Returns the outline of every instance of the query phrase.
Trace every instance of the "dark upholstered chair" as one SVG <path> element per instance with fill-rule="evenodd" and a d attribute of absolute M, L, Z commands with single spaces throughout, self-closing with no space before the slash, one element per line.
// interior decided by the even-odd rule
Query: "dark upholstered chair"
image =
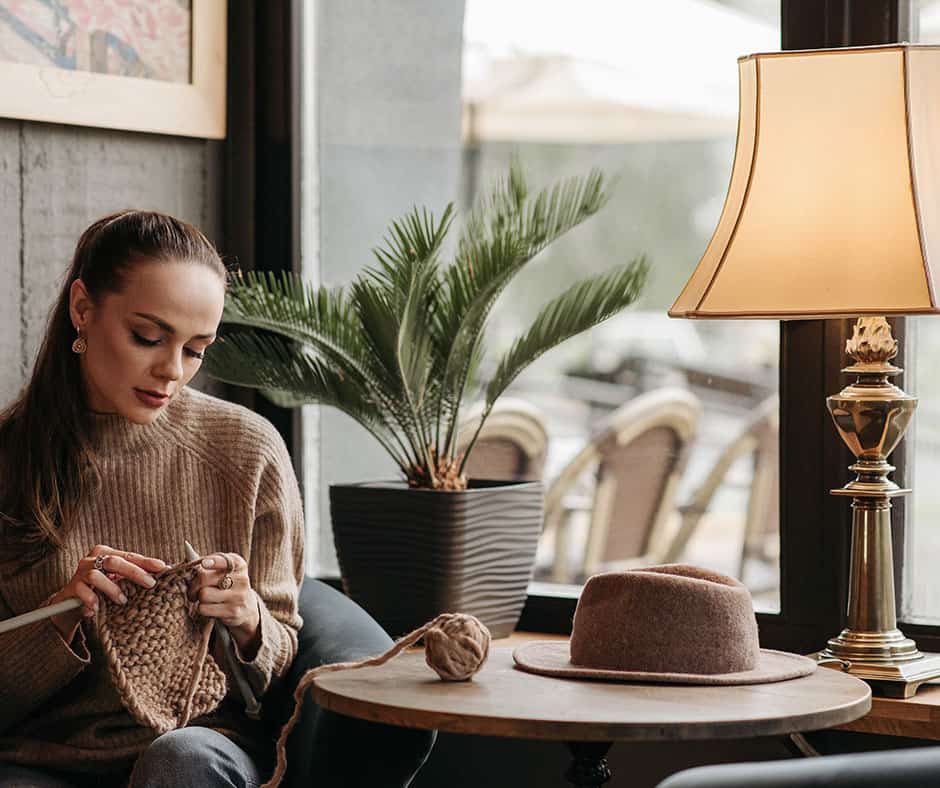
<path fill-rule="evenodd" d="M 692 768 L 672 775 L 659 784 L 657 788 L 923 788 L 940 785 L 940 746 L 824 756 L 803 759 L 716 765 Z"/>
<path fill-rule="evenodd" d="M 302 715 L 288 741 L 288 772 L 283 784 L 286 788 L 320 786 L 335 788 L 395 788 L 408 786 L 430 753 L 437 733 L 384 725 L 350 718 L 319 708 L 307 694 Z M 285 682 L 271 690 L 264 703 L 264 714 L 275 736 L 293 709 L 292 693 L 300 678 L 309 668 L 332 662 L 355 660 L 382 653 L 391 646 L 392 640 L 365 611 L 344 595 L 320 581 L 306 577 L 301 589 L 299 608 L 305 624 L 300 632 L 298 654 Z"/>

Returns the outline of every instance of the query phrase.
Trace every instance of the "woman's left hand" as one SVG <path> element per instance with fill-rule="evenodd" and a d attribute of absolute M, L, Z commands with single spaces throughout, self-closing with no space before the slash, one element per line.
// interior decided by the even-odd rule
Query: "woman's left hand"
<path fill-rule="evenodd" d="M 203 616 L 220 620 L 230 630 L 242 653 L 256 642 L 260 634 L 260 615 L 256 595 L 251 586 L 245 559 L 236 553 L 214 553 L 203 557 L 199 568 L 189 586 L 188 596 L 191 601 L 198 601 L 198 612 Z"/>

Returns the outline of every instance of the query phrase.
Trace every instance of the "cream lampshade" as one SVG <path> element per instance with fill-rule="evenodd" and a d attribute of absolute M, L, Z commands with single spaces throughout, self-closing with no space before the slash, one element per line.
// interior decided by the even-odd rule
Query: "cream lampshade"
<path fill-rule="evenodd" d="M 856 382 L 826 401 L 842 438 L 857 457 L 855 479 L 832 494 L 852 497 L 853 531 L 846 629 L 828 643 L 821 656 L 868 680 L 887 694 L 909 696 L 925 680 L 940 676 L 940 655 L 923 654 L 896 627 L 890 528 L 890 497 L 908 494 L 887 477 L 894 468 L 886 460 L 911 420 L 917 401 L 888 381 L 901 371 L 890 363 L 898 347 L 883 316 L 937 313 L 940 257 L 940 46 L 898 45 L 758 54 L 739 58 L 740 106 L 736 151 L 727 198 L 716 229 L 702 259 L 668 314 L 674 317 L 796 319 L 860 317 L 846 351 L 856 362 L 843 371 L 857 375 Z"/>
<path fill-rule="evenodd" d="M 897 45 L 876 47 L 756 54 L 739 59 L 740 109 L 736 151 L 729 190 L 717 228 L 696 270 L 668 314 L 675 317 L 783 319 L 931 313 L 940 311 L 937 301 L 940 247 L 940 47 Z"/>

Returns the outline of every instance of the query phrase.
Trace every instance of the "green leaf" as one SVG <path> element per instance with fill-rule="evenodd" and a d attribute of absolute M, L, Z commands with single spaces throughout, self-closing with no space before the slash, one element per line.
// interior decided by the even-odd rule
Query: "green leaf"
<path fill-rule="evenodd" d="M 306 354 L 297 345 L 278 336 L 251 332 L 237 332 L 220 337 L 205 356 L 204 367 L 212 377 L 227 383 L 259 389 L 276 404 L 289 407 L 307 404 L 329 405 L 342 411 L 357 421 L 374 436 L 401 465 L 401 453 L 392 447 L 393 431 L 387 421 L 389 414 L 372 399 L 371 392 L 354 379 L 348 378 L 330 368 L 320 360 Z"/>
<path fill-rule="evenodd" d="M 449 449 L 455 437 L 456 416 L 470 376 L 483 351 L 483 332 L 485 323 L 498 297 L 516 274 L 547 245 L 598 211 L 608 199 L 602 172 L 594 170 L 585 178 L 571 178 L 540 192 L 530 201 L 522 171 L 514 165 L 508 175 L 475 210 L 459 243 L 456 263 L 447 270 L 436 340 L 446 358 L 442 375 L 444 381 L 439 409 L 441 416 L 449 419 L 446 443 Z"/>
<path fill-rule="evenodd" d="M 641 257 L 633 262 L 576 284 L 544 306 L 527 332 L 515 342 L 502 358 L 493 377 L 486 387 L 486 408 L 491 408 L 496 399 L 526 367 L 547 351 L 569 338 L 605 320 L 635 302 L 645 282 L 649 268 L 645 258 Z"/>
<path fill-rule="evenodd" d="M 288 272 L 250 272 L 233 280 L 227 292 L 223 320 L 224 324 L 249 327 L 273 333 L 308 346 L 346 376 L 357 375 L 372 386 L 376 383 L 370 370 L 362 330 L 352 306 L 341 288 L 333 290 L 304 283 L 298 275 Z"/>

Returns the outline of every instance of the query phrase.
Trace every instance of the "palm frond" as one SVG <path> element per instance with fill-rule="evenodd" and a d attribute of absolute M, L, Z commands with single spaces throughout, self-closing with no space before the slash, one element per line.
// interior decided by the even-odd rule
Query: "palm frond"
<path fill-rule="evenodd" d="M 399 310 L 403 309 L 416 276 L 420 270 L 436 265 L 436 259 L 454 217 L 453 203 L 447 205 L 440 219 L 436 222 L 433 214 L 425 209 L 414 208 L 411 212 L 392 224 L 389 234 L 383 239 L 384 246 L 372 250 L 379 263 L 379 269 L 367 269 L 366 276 L 382 287 L 387 297 Z"/>
<path fill-rule="evenodd" d="M 223 315 L 224 324 L 261 329 L 301 343 L 329 361 L 333 367 L 348 376 L 358 375 L 372 386 L 376 383 L 370 370 L 363 335 L 353 307 L 342 288 L 332 289 L 311 286 L 292 272 L 249 272 L 232 279 L 228 290 Z"/>
<path fill-rule="evenodd" d="M 219 338 L 205 355 L 204 368 L 215 379 L 231 384 L 259 389 L 275 403 L 284 406 L 311 404 L 329 405 L 343 411 L 369 431 L 403 468 L 407 465 L 400 450 L 391 446 L 396 439 L 394 430 L 386 421 L 387 415 L 382 407 L 378 407 L 369 390 L 364 388 L 355 380 L 344 377 L 318 359 L 305 354 L 296 344 L 277 336 L 251 332 L 234 332 Z"/>
<path fill-rule="evenodd" d="M 249 272 L 232 279 L 227 295 L 223 320 L 226 325 L 257 329 L 299 343 L 322 358 L 335 373 L 350 381 L 356 380 L 361 387 L 372 392 L 379 406 L 392 418 L 406 425 L 413 420 L 406 402 L 393 394 L 400 391 L 398 370 L 383 365 L 381 360 L 389 356 L 389 348 L 376 348 L 368 342 L 370 335 L 362 329 L 360 301 L 348 298 L 342 288 L 332 289 L 311 286 L 292 272 Z M 380 329 L 376 335 L 385 336 Z"/>
<path fill-rule="evenodd" d="M 481 356 L 483 327 L 496 300 L 515 275 L 547 245 L 598 211 L 609 198 L 600 170 L 592 170 L 585 178 L 571 178 L 540 192 L 530 201 L 522 171 L 515 165 L 473 213 L 459 242 L 456 262 L 446 271 L 436 341 L 446 360 L 441 374 L 444 381 L 439 409 L 442 418 L 456 414 L 474 363 Z M 451 447 L 455 438 L 456 417 L 448 419 L 446 445 Z"/>
<path fill-rule="evenodd" d="M 648 273 L 648 263 L 641 257 L 633 262 L 576 284 L 544 306 L 527 332 L 516 340 L 500 361 L 493 376 L 486 387 L 484 411 L 476 431 L 467 449 L 460 471 L 461 472 L 478 434 L 496 400 L 524 369 L 547 351 L 569 338 L 607 319 L 635 301 L 640 294 Z"/>
<path fill-rule="evenodd" d="M 577 283 L 543 307 L 527 332 L 516 340 L 500 361 L 494 374 L 486 388 L 486 403 L 489 408 L 522 370 L 547 351 L 569 338 L 607 319 L 619 311 L 635 302 L 645 282 L 649 268 L 646 258 L 641 257 L 631 263 Z"/>

